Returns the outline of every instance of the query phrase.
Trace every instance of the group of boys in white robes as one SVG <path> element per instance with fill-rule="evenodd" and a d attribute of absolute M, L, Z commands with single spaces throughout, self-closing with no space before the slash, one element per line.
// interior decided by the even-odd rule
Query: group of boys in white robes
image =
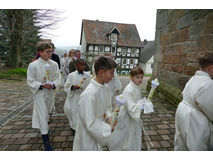
<path fill-rule="evenodd" d="M 122 104 L 115 124 L 112 124 L 112 96 L 118 89 L 112 90 L 109 85 L 110 81 L 115 77 L 115 69 L 117 65 L 113 59 L 104 56 L 100 56 L 94 65 L 96 76 L 91 80 L 89 75 L 82 69 L 80 73 L 78 69 L 76 71 L 69 74 L 66 82 L 64 88 L 67 94 L 64 109 L 65 113 L 68 118 L 70 126 L 76 132 L 73 145 L 73 150 L 101 150 L 106 146 L 111 150 L 141 150 L 141 144 L 142 130 L 139 122 L 143 105 L 141 102 L 141 85 L 144 72 L 138 67 L 134 67 L 130 73 L 135 71 L 135 74 L 131 74 L 129 83 L 123 91 L 122 96 L 126 99 L 126 103 Z M 188 81 L 182 93 L 183 99 L 177 109 L 175 119 L 175 125 L 176 131 L 174 144 L 175 150 L 213 150 L 213 105 L 212 101 L 213 89 L 213 55 L 209 54 L 200 60 L 201 70 L 196 72 L 194 76 Z M 34 104 L 32 119 L 32 127 L 40 129 L 44 145 L 45 150 L 52 150 L 49 141 L 49 133 L 48 118 L 54 104 L 55 95 L 61 83 L 61 75 L 57 63 L 50 59 L 51 48 L 47 45 L 43 50 L 39 50 L 41 57 L 29 65 L 27 75 L 27 83 L 30 89 L 33 94 Z M 117 82 L 114 86 L 122 87 Z M 46 65 L 49 65 L 48 75 Z"/>

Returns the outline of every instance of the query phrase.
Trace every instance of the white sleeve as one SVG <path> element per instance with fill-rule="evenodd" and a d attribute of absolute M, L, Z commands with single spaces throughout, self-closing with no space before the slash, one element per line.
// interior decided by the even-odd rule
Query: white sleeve
<path fill-rule="evenodd" d="M 27 83 L 30 88 L 31 92 L 34 94 L 38 91 L 39 87 L 43 84 L 41 82 L 37 81 L 36 80 L 36 75 L 34 66 L 31 64 L 30 63 L 27 71 Z"/>
<path fill-rule="evenodd" d="M 129 93 L 131 94 L 127 94 L 126 96 L 126 100 L 127 100 L 126 104 L 123 105 L 125 106 L 127 111 L 132 119 L 136 119 L 134 120 L 139 121 L 141 112 L 140 109 L 140 104 L 137 104 L 137 100 L 134 98 L 133 94 Z"/>
<path fill-rule="evenodd" d="M 95 112 L 96 114 L 95 108 L 96 102 L 95 97 L 93 97 L 90 95 L 86 94 L 82 94 L 80 97 L 79 106 L 80 104 L 79 115 L 81 120 L 83 124 L 87 130 L 91 137 L 93 137 L 97 143 L 101 144 L 102 146 L 107 145 L 107 143 L 111 134 L 111 126 L 108 124 L 103 120 L 97 117 L 96 116 Z"/>
<path fill-rule="evenodd" d="M 72 83 L 74 80 L 72 74 L 69 74 L 66 81 L 64 86 L 64 90 L 70 98 L 71 97 L 72 97 L 74 93 L 75 92 L 71 90 L 71 86 L 74 84 Z"/>
<path fill-rule="evenodd" d="M 209 80 L 211 81 L 206 82 L 203 86 L 198 92 L 196 98 L 196 103 L 197 103 L 199 108 L 203 111 L 210 121 L 213 121 L 213 80 Z"/>
<path fill-rule="evenodd" d="M 64 69 L 67 74 L 69 74 L 69 66 L 68 61 L 70 60 L 66 59 L 65 62 Z"/>
<path fill-rule="evenodd" d="M 55 70 L 53 78 L 53 82 L 57 90 L 61 84 L 61 75 L 60 71 L 58 67 L 58 64 L 55 64 L 54 67 L 54 72 Z"/>
<path fill-rule="evenodd" d="M 121 90 L 122 89 L 122 85 L 120 80 L 118 76 L 116 76 L 115 79 L 115 84 L 116 90 Z"/>

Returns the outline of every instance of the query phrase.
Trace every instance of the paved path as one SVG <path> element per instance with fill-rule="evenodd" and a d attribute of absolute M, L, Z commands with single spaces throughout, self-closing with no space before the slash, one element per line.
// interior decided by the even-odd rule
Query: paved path
<path fill-rule="evenodd" d="M 22 150 L 27 151 L 38 150 L 43 150 L 42 140 L 38 129 L 32 129 L 31 126 L 32 111 L 33 107 L 32 95 L 28 89 L 25 81 L 20 81 L 0 80 L 0 151 L 17 151 Z M 144 126 L 152 141 L 155 146 L 150 150 L 173 150 L 173 143 L 175 130 L 174 123 L 174 116 L 176 108 L 165 103 L 155 97 L 153 100 L 154 108 L 155 112 L 150 114 L 145 115 L 141 115 Z M 52 133 L 50 136 L 50 141 L 54 149 L 58 151 L 63 150 L 63 151 L 67 150 L 71 152 L 74 138 L 74 133 L 70 128 L 66 117 L 63 112 L 63 106 L 65 101 L 66 95 L 61 88 L 57 94 L 55 104 L 56 108 L 55 110 L 56 112 L 50 119 L 49 125 Z M 121 82 L 124 87 L 129 81 L 129 77 L 121 77 Z M 147 80 L 150 78 L 145 76 L 144 81 L 143 89 L 145 88 Z M 141 150 L 147 150 L 145 143 Z M 145 91 L 142 95 L 148 95 Z"/>

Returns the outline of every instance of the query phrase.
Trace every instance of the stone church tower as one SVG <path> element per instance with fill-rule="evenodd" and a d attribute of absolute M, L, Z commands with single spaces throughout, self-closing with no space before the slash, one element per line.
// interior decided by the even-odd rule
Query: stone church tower
<path fill-rule="evenodd" d="M 199 67 L 198 62 L 198 58 L 203 55 L 208 53 L 213 52 L 213 10 L 201 10 L 197 9 L 191 10 L 173 10 L 167 9 L 169 10 L 158 10 L 157 13 L 156 28 L 155 39 L 156 51 L 155 49 L 154 66 L 153 75 L 152 80 L 156 77 L 159 79 L 161 84 L 157 91 L 158 96 L 172 104 L 177 105 L 181 101 L 182 97 L 181 93 L 186 83 Z M 146 88 L 149 89 L 150 85 Z"/>

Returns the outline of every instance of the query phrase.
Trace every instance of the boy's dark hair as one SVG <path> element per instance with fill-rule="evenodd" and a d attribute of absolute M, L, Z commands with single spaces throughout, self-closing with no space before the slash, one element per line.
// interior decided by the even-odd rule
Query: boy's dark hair
<path fill-rule="evenodd" d="M 116 62 L 112 59 L 105 56 L 100 56 L 96 58 L 95 61 L 94 67 L 96 75 L 97 75 L 100 70 L 104 70 L 104 71 L 116 68 L 117 66 Z"/>
<path fill-rule="evenodd" d="M 52 46 L 47 42 L 40 42 L 39 44 L 38 42 L 37 48 L 37 52 L 41 51 L 42 52 L 47 49 L 52 48 Z"/>
<path fill-rule="evenodd" d="M 78 63 L 85 63 L 86 64 L 85 60 L 81 58 L 79 60 L 78 58 L 75 62 L 76 66 Z"/>
<path fill-rule="evenodd" d="M 199 59 L 199 64 L 202 69 L 203 69 L 211 65 L 213 65 L 213 53 L 210 53 L 205 55 Z"/>
<path fill-rule="evenodd" d="M 51 48 L 55 49 L 55 47 L 53 43 L 51 42 L 48 43 L 53 47 Z"/>
<path fill-rule="evenodd" d="M 132 68 L 130 72 L 130 76 L 132 76 L 132 77 L 139 74 L 143 74 L 144 76 L 144 72 L 139 66 L 135 66 L 137 67 Z"/>

